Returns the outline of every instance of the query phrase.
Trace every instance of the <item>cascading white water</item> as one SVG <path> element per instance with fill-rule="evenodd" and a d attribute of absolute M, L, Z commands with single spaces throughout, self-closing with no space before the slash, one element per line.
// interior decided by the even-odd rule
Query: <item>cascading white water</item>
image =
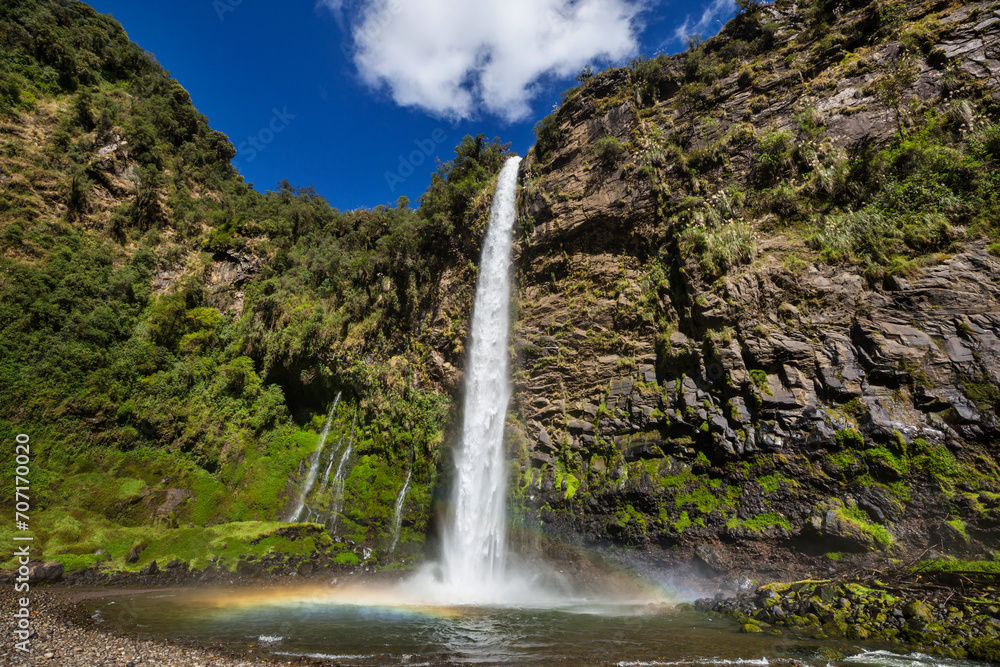
<path fill-rule="evenodd" d="M 305 507 L 307 498 L 312 489 L 317 477 L 325 443 L 331 428 L 335 411 L 341 397 L 341 393 L 338 393 L 330 410 L 326 421 L 321 431 L 317 448 L 313 455 L 308 474 L 295 510 L 290 516 L 287 522 L 294 522 L 298 521 Z"/>
<path fill-rule="evenodd" d="M 488 598 L 495 594 L 504 574 L 506 555 L 506 466 L 503 443 L 505 420 L 510 392 L 508 376 L 508 341 L 510 282 L 509 276 L 513 227 L 516 216 L 516 190 L 520 157 L 511 157 L 500 173 L 483 247 L 473 312 L 470 350 L 467 364 L 463 427 L 460 444 L 455 454 L 456 471 L 452 520 L 443 533 L 442 574 L 445 585 L 469 598 Z"/>
<path fill-rule="evenodd" d="M 324 473 L 320 487 L 320 493 L 328 486 L 331 472 L 334 462 L 337 458 L 336 454 L 340 451 L 346 431 L 342 431 L 335 448 L 331 453 L 328 463 Z"/>
<path fill-rule="evenodd" d="M 396 499 L 394 517 L 394 523 L 393 540 L 389 551 L 394 552 L 399 541 L 401 528 L 402 514 L 402 510 L 405 499 L 409 489 L 412 473 L 412 465 L 409 471 L 404 484 Z"/>
<path fill-rule="evenodd" d="M 352 452 L 357 416 L 357 409 L 356 407 L 353 415 L 348 444 L 341 457 L 336 471 L 331 482 L 332 488 L 331 492 L 332 496 L 330 507 L 330 515 L 328 524 L 331 528 L 335 527 L 338 519 L 338 514 L 343 510 L 345 490 L 345 477 L 348 470 L 346 467 Z"/>

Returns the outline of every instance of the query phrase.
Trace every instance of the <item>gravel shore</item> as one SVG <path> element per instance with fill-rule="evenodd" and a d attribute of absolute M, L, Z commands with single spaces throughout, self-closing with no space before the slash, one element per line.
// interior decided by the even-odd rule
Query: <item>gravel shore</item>
<path fill-rule="evenodd" d="M 0 648 L 0 665 L 13 667 L 20 665 L 45 665 L 53 667 L 248 667 L 252 665 L 262 665 L 294 667 L 323 664 L 315 661 L 276 661 L 271 659 L 226 655 L 221 651 L 185 647 L 154 640 L 141 640 L 107 633 L 84 627 L 73 619 L 73 605 L 82 598 L 81 592 L 62 589 L 33 589 L 30 594 L 31 606 L 31 630 L 35 633 L 30 640 L 31 654 L 25 654 L 15 650 L 12 617 L 18 595 L 5 593 L 0 598 L 0 612 L 4 620 L 3 644 Z M 122 591 L 100 591 L 98 595 L 114 595 Z"/>

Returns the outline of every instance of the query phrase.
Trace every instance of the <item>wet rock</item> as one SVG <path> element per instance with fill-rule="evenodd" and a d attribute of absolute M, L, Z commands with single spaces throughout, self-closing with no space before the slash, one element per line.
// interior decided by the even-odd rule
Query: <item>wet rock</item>
<path fill-rule="evenodd" d="M 165 517 L 176 512 L 187 501 L 194 498 L 194 494 L 189 490 L 172 488 L 167 491 L 167 496 L 165 501 L 157 507 L 154 513 L 156 517 Z"/>
<path fill-rule="evenodd" d="M 54 561 L 48 561 L 46 562 L 29 564 L 29 579 L 35 583 L 55 583 L 63 579 L 64 567 L 61 563 Z"/>
<path fill-rule="evenodd" d="M 716 571 L 723 571 L 725 567 L 724 561 L 720 554 L 713 548 L 707 545 L 703 544 L 695 547 L 695 557 L 703 564 Z"/>
<path fill-rule="evenodd" d="M 933 619 L 933 614 L 931 609 L 922 601 L 916 600 L 910 602 L 902 608 L 903 615 L 906 619 L 929 622 Z"/>
<path fill-rule="evenodd" d="M 144 545 L 133 545 L 126 556 L 125 561 L 128 564 L 132 564 L 137 563 L 139 559 L 141 554 L 144 549 Z"/>

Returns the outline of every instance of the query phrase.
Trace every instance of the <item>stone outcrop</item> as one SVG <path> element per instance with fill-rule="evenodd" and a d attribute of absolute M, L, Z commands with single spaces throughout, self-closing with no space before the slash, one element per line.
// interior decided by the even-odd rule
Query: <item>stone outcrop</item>
<path fill-rule="evenodd" d="M 799 130 L 805 99 L 823 126 L 825 151 L 876 145 L 895 136 L 901 113 L 876 92 L 887 71 L 876 66 L 845 69 L 850 50 L 889 69 L 911 67 L 901 96 L 932 108 L 945 108 L 955 70 L 961 69 L 1000 99 L 996 79 L 1000 23 L 987 5 L 913 8 L 909 20 L 920 21 L 932 12 L 937 30 L 922 59 L 904 55 L 900 40 L 865 33 L 870 6 L 846 14 L 837 53 L 812 52 L 813 60 L 792 72 L 786 58 L 753 67 L 768 74 L 748 89 L 738 71 L 717 83 L 708 101 L 691 103 L 669 80 L 653 93 L 633 90 L 630 69 L 614 70 L 572 92 L 551 122 L 555 136 L 543 157 L 537 148 L 524 162 L 519 249 L 519 317 L 515 332 L 517 428 L 510 445 L 521 466 L 521 509 L 563 535 L 668 550 L 669 558 L 731 563 L 749 569 L 781 566 L 785 557 L 735 545 L 756 540 L 797 553 L 915 551 L 950 543 L 957 550 L 982 548 L 1000 527 L 995 446 L 1000 439 L 1000 259 L 973 237 L 901 273 L 874 277 L 865 266 L 826 262 L 794 238 L 771 231 L 780 224 L 771 213 L 752 221 L 756 251 L 746 264 L 712 277 L 691 251 L 685 229 L 702 223 L 689 212 L 703 201 L 722 211 L 731 186 L 752 187 L 753 153 L 724 143 L 745 121 L 758 128 Z M 680 141 L 688 164 L 711 149 L 711 137 L 729 147 L 717 180 L 682 168 L 680 158 L 651 158 L 658 135 L 670 132 Z M 781 4 L 763 9 L 792 37 L 802 18 Z M 670 60 L 662 69 L 681 78 L 682 62 Z"/>

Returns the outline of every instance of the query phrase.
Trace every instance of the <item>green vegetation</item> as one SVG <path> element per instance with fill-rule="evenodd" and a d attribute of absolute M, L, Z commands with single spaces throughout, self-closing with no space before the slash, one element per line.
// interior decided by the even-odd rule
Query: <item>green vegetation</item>
<path fill-rule="evenodd" d="M 402 541 L 417 548 L 428 530 L 450 415 L 453 374 L 464 352 L 479 248 L 496 175 L 510 151 L 500 140 L 467 136 L 434 175 L 421 200 L 348 212 L 333 210 L 315 191 L 282 182 L 271 192 L 254 192 L 232 169 L 233 146 L 198 114 L 184 90 L 114 22 L 75 2 L 25 0 L 0 9 L 0 123 L 32 132 L 4 131 L 0 143 L 0 378 L 7 400 L 0 408 L 0 436 L 32 433 L 39 545 L 70 567 L 122 567 L 130 550 L 144 546 L 139 562 L 179 558 L 200 566 L 212 555 L 231 568 L 241 541 L 254 541 L 252 556 L 326 551 L 342 564 L 358 564 L 361 547 L 380 549 L 390 534 L 394 500 L 412 463 L 413 476 Z M 1000 112 L 990 89 L 934 48 L 941 31 L 931 20 L 910 25 L 900 4 L 807 2 L 778 22 L 754 0 L 740 0 L 738 14 L 717 39 L 692 38 L 684 55 L 641 58 L 608 73 L 582 72 L 562 108 L 539 121 L 523 197 L 549 206 L 586 197 L 553 179 L 555 154 L 612 183 L 611 207 L 648 203 L 640 215 L 598 215 L 610 279 L 604 280 L 586 236 L 522 244 L 524 285 L 513 319 L 543 303 L 550 321 L 530 324 L 546 337 L 534 368 L 518 370 L 518 387 L 538 369 L 562 378 L 546 401 L 555 417 L 594 402 L 592 445 L 553 432 L 558 457 L 531 460 L 524 439 L 512 444 L 512 500 L 525 506 L 517 521 L 536 521 L 530 501 L 545 494 L 540 513 L 606 511 L 601 530 L 620 544 L 717 535 L 723 526 L 753 540 L 776 536 L 804 518 L 796 504 L 832 507 L 857 542 L 889 551 L 893 534 L 851 500 L 837 507 L 829 498 L 883 497 L 902 512 L 913 495 L 934 493 L 957 536 L 978 536 L 976 519 L 993 511 L 1000 496 L 983 480 L 997 468 L 986 447 L 949 448 L 885 432 L 870 424 L 874 398 L 819 395 L 842 428 L 832 442 L 803 454 L 799 427 L 771 414 L 771 383 L 809 387 L 795 382 L 799 351 L 778 339 L 782 331 L 800 344 L 827 345 L 821 291 L 805 287 L 806 270 L 825 280 L 846 273 L 830 264 L 855 264 L 874 290 L 887 290 L 975 242 L 1000 255 Z M 355 446 L 333 540 L 317 527 L 276 524 L 316 443 L 327 410 L 338 392 L 344 397 L 334 417 L 334 439 L 347 432 Z M 615 375 L 641 379 L 650 340 L 656 340 L 656 370 L 683 398 L 668 406 L 669 389 L 650 380 L 631 387 L 645 400 L 574 395 L 576 374 L 596 356 L 616 355 Z M 910 403 L 932 383 L 916 362 L 893 360 L 884 403 Z M 727 451 L 713 419 L 720 405 L 743 444 L 751 440 L 739 394 L 760 432 L 781 441 Z M 859 141 L 830 134 L 834 121 L 873 111 L 893 126 Z M 982 412 L 997 412 L 1000 394 L 986 373 L 964 376 L 962 391 Z M 936 71 L 947 95 L 922 101 L 906 95 L 917 71 Z M 810 100 L 833 100 L 839 82 L 851 77 L 864 102 L 834 110 Z M 731 373 L 704 381 L 732 353 L 753 365 L 748 389 Z M 521 241 L 548 235 L 542 206 L 521 211 Z M 568 146 L 574 123 L 587 122 L 601 138 L 586 146 Z M 605 427 L 631 412 L 644 424 L 626 435 Z M 868 304 L 846 300 L 845 323 L 866 319 Z M 510 414 L 522 434 L 536 431 L 522 404 Z M 875 55 L 889 41 L 900 45 L 898 61 L 881 63 Z M 954 329 L 973 344 L 980 326 L 955 320 Z M 682 390 L 685 374 L 709 397 Z M 955 426 L 955 409 L 931 415 Z M 545 287 L 529 293 L 536 266 Z M 851 34 L 839 22 L 848 14 L 858 19 Z M 592 316 L 610 302 L 610 322 Z M 745 319 L 744 297 L 760 310 Z M 576 337 L 595 355 L 578 354 Z M 670 344 L 678 331 L 690 342 Z M 540 301 L 556 293 L 566 303 Z"/>
<path fill-rule="evenodd" d="M 763 396 L 764 395 L 773 396 L 773 392 L 770 387 L 767 374 L 765 371 L 758 369 L 753 369 L 749 371 L 750 377 L 754 384 Z"/>
<path fill-rule="evenodd" d="M 998 163 L 993 139 L 1000 130 L 997 125 L 983 125 L 967 140 L 958 132 L 949 112 L 927 112 L 916 131 L 884 148 L 860 153 L 841 168 L 842 185 L 834 184 L 831 198 L 839 207 L 824 216 L 816 231 L 810 238 L 810 244 L 828 261 L 870 262 L 886 271 L 895 262 L 944 250 L 961 237 L 960 227 L 966 227 L 972 234 L 993 237 L 998 229 L 997 210 Z"/>
<path fill-rule="evenodd" d="M 757 482 L 760 486 L 762 491 L 766 494 L 777 494 L 781 489 L 782 484 L 791 489 L 795 489 L 800 486 L 797 482 L 786 477 L 779 472 L 775 472 L 758 478 Z"/>
<path fill-rule="evenodd" d="M 737 518 L 729 519 L 726 524 L 727 529 L 736 529 L 741 528 L 753 532 L 762 532 L 772 527 L 780 527 L 788 531 L 792 531 L 792 526 L 784 517 L 777 513 L 773 512 L 769 512 L 755 516 L 747 520 L 741 520 Z"/>
<path fill-rule="evenodd" d="M 683 237 L 684 249 L 698 257 L 702 269 L 709 278 L 716 278 L 722 276 L 731 268 L 750 262 L 756 255 L 757 250 L 751 226 L 742 222 L 730 222 L 711 227 L 693 227 L 686 231 Z"/>
<path fill-rule="evenodd" d="M 926 572 L 928 573 L 939 572 L 945 573 L 950 572 L 981 572 L 995 574 L 1000 574 L 1000 561 L 979 561 L 943 560 L 925 560 L 911 567 L 911 570 L 915 572 Z"/>
<path fill-rule="evenodd" d="M 39 546 L 76 567 L 93 561 L 93 550 L 105 548 L 116 565 L 123 555 L 107 545 L 143 540 L 149 553 L 191 560 L 190 542 L 229 542 L 229 550 L 207 550 L 222 557 L 236 549 L 238 531 L 279 518 L 290 477 L 316 446 L 316 433 L 336 393 L 344 392 L 335 428 L 346 431 L 356 415 L 356 465 L 348 478 L 343 530 L 376 547 L 391 528 L 393 502 L 412 459 L 414 504 L 403 539 L 417 538 L 426 525 L 449 408 L 448 395 L 425 378 L 432 347 L 425 336 L 443 272 L 470 292 L 494 178 L 509 153 L 508 146 L 481 136 L 464 138 L 451 161 L 441 164 L 416 209 L 406 201 L 354 212 L 338 212 L 312 190 L 282 182 L 273 192 L 257 193 L 232 169 L 233 145 L 195 110 L 187 93 L 111 19 L 78 2 L 27 0 L 0 8 L 0 120 L 35 123 L 38 140 L 8 134 L 0 165 L 0 205 L 0 318 L 0 381 L 4 386 L 0 434 L 31 434 Z M 461 322 L 472 302 L 465 300 L 453 316 L 453 336 L 441 350 L 450 357 L 462 352 Z M 220 262 L 252 267 L 236 286 L 212 277 Z M 170 509 L 168 493 L 183 493 L 184 500 Z M 13 485 L 10 469 L 0 471 L 0 483 Z M 134 172 L 131 183 L 114 175 Z M 128 158 L 116 148 L 127 140 Z"/>
<path fill-rule="evenodd" d="M 846 523 L 866 534 L 883 550 L 887 550 L 894 542 L 893 538 L 886 527 L 876 523 L 871 522 L 866 513 L 862 510 L 856 507 L 848 506 L 837 509 L 837 516 Z"/>
<path fill-rule="evenodd" d="M 534 127 L 534 131 L 536 138 L 535 152 L 541 162 L 547 162 L 551 157 L 552 152 L 557 146 L 560 139 L 558 115 L 557 112 L 553 112 L 536 123 Z"/>
<path fill-rule="evenodd" d="M 615 165 L 624 153 L 624 147 L 620 141 L 616 138 L 611 136 L 605 136 L 595 142 L 592 150 L 597 158 L 603 162 L 611 166 Z"/>
<path fill-rule="evenodd" d="M 862 449 L 865 445 L 864 437 L 855 429 L 849 428 L 838 430 L 835 434 L 835 440 L 838 446 L 843 449 Z"/>

